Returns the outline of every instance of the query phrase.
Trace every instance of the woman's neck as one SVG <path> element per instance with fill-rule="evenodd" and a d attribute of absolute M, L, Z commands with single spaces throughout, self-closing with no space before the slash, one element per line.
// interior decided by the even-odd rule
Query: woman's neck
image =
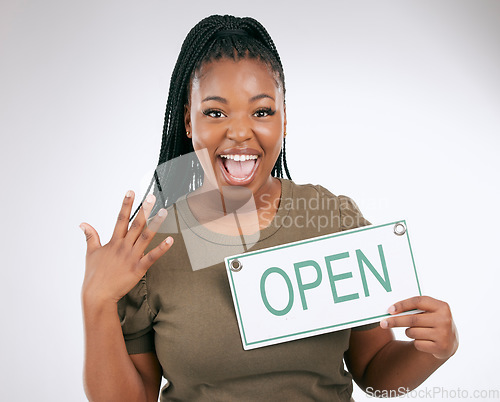
<path fill-rule="evenodd" d="M 211 231 L 229 235 L 250 235 L 269 226 L 277 212 L 281 196 L 281 180 L 271 177 L 258 193 L 254 194 L 245 187 L 235 186 L 225 186 L 220 189 L 205 182 L 201 187 L 188 195 L 187 200 L 190 209 L 198 222 Z"/>

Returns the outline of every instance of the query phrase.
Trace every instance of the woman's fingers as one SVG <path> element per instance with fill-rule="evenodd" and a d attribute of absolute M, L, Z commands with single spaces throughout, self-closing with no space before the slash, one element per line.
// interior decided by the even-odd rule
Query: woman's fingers
<path fill-rule="evenodd" d="M 125 240 L 130 244 L 133 245 L 141 234 L 144 228 L 147 219 L 154 205 L 155 201 L 155 197 L 153 194 L 149 194 L 146 198 L 144 203 L 143 203 L 125 236 Z"/>
<path fill-rule="evenodd" d="M 392 315 L 418 309 L 424 311 L 424 313 L 398 316 L 388 318 L 381 321 L 381 328 L 404 327 L 433 327 L 438 324 L 439 318 L 443 314 L 450 313 L 447 303 L 441 301 L 427 296 L 418 296 L 400 301 L 391 306 L 388 311 Z"/>
<path fill-rule="evenodd" d="M 416 349 L 422 352 L 428 353 L 435 354 L 439 352 L 439 349 L 436 343 L 436 342 L 429 340 L 420 340 L 420 339 L 414 341 L 414 345 Z"/>
<path fill-rule="evenodd" d="M 98 234 L 96 230 L 90 225 L 86 223 L 81 223 L 79 226 L 85 234 L 87 243 L 87 253 L 91 252 L 95 249 L 101 247 L 100 239 Z"/>
<path fill-rule="evenodd" d="M 167 210 L 163 208 L 158 211 L 158 212 L 145 227 L 133 246 L 134 252 L 135 255 L 142 256 L 143 253 L 160 227 L 167 215 Z"/>
<path fill-rule="evenodd" d="M 439 307 L 438 300 L 427 296 L 417 296 L 407 299 L 403 300 L 394 304 L 388 311 L 392 314 L 396 314 L 407 311 L 418 309 L 431 312 L 436 310 Z"/>
<path fill-rule="evenodd" d="M 415 314 L 412 314 L 400 316 L 392 317 L 385 319 L 381 321 L 381 328 L 406 327 L 433 327 L 435 324 L 435 316 L 432 314 L 426 314 L 419 313 Z"/>
<path fill-rule="evenodd" d="M 123 201 L 121 209 L 118 215 L 117 220 L 111 240 L 111 241 L 115 241 L 124 237 L 127 233 L 129 221 L 134 199 L 134 192 L 130 189 L 126 194 L 126 195 Z"/>
<path fill-rule="evenodd" d="M 436 341 L 437 336 L 429 331 L 428 328 L 410 327 L 405 330 L 405 333 L 407 337 L 412 339 L 419 340 L 425 340 Z"/>
<path fill-rule="evenodd" d="M 156 262 L 165 252 L 169 250 L 173 243 L 173 238 L 169 236 L 164 240 L 156 247 L 150 251 L 146 255 L 142 257 L 138 265 L 138 269 L 140 270 L 141 274 L 144 274 L 154 262 Z"/>

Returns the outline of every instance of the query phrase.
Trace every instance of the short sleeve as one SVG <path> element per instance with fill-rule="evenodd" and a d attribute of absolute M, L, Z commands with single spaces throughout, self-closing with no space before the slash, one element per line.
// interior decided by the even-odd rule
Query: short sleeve
<path fill-rule="evenodd" d="M 155 317 L 149 306 L 147 299 L 147 292 L 146 279 L 144 276 L 133 289 L 118 301 L 118 312 L 127 349 L 129 354 L 134 354 L 151 352 L 155 350 L 154 345 L 153 321 Z"/>
<path fill-rule="evenodd" d="M 371 225 L 369 221 L 364 218 L 361 212 L 356 204 L 352 199 L 348 197 L 343 195 L 338 196 L 339 201 L 340 217 L 341 231 L 353 229 L 360 227 Z"/>

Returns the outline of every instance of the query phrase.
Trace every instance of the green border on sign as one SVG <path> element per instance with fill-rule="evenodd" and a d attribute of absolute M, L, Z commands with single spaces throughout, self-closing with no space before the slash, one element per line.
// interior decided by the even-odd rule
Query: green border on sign
<path fill-rule="evenodd" d="M 370 225 L 365 227 L 335 233 L 298 241 L 251 252 L 237 255 L 225 258 L 226 265 L 226 269 L 230 274 L 232 291 L 236 303 L 236 307 L 244 341 L 246 346 L 258 344 L 305 334 L 313 332 L 321 331 L 341 326 L 359 323 L 384 317 L 392 316 L 389 313 L 377 316 L 362 319 L 309 330 L 281 336 L 248 343 L 247 341 L 243 321 L 241 315 L 238 298 L 236 293 L 232 270 L 228 268 L 232 260 L 242 257 L 246 257 L 295 246 L 319 241 L 322 240 L 346 235 L 350 234 L 379 228 L 392 225 L 403 222 L 406 228 L 405 235 L 408 241 L 409 248 L 418 288 L 419 294 L 421 296 L 421 291 L 408 232 L 407 224 L 404 219 L 389 223 L 375 226 Z M 409 311 L 418 311 L 417 309 Z"/>

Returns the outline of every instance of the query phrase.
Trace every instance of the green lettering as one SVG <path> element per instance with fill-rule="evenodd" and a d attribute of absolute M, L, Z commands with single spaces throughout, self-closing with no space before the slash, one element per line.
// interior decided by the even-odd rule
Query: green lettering
<path fill-rule="evenodd" d="M 317 262 L 313 260 L 308 260 L 300 262 L 294 263 L 295 272 L 297 279 L 298 287 L 302 303 L 303 311 L 308 309 L 306 300 L 305 295 L 305 290 L 311 289 L 317 287 L 321 283 L 322 279 L 322 274 L 321 269 Z M 316 279 L 313 283 L 303 284 L 300 271 L 301 268 L 308 267 L 306 266 L 311 266 L 315 268 L 316 272 Z"/>
<path fill-rule="evenodd" d="M 281 269 L 277 267 L 271 267 L 266 270 L 261 277 L 260 286 L 261 297 L 267 310 L 274 315 L 281 316 L 287 314 L 291 309 L 293 305 L 294 299 L 294 295 L 291 281 L 287 274 Z M 265 287 L 265 283 L 268 276 L 273 273 L 276 273 L 282 276 L 286 282 L 289 295 L 288 305 L 282 310 L 278 310 L 273 308 L 270 304 L 268 300 Z"/>
<path fill-rule="evenodd" d="M 392 291 L 384 254 L 382 244 L 378 245 L 378 249 L 382 267 L 383 273 L 384 278 L 378 273 L 374 267 L 361 250 L 357 249 L 356 254 L 359 268 L 362 280 L 365 295 L 366 297 L 370 296 L 365 274 L 364 265 L 366 265 L 378 281 L 388 293 Z"/>
<path fill-rule="evenodd" d="M 326 256 L 325 260 L 329 277 L 334 303 L 338 303 L 353 300 L 359 298 L 359 294 L 355 293 L 347 295 L 342 296 L 338 296 L 335 282 L 341 280 L 352 278 L 352 272 L 343 273 L 341 274 L 333 275 L 331 263 L 330 262 L 350 257 L 348 252 L 343 253 L 336 254 L 334 255 Z"/>

